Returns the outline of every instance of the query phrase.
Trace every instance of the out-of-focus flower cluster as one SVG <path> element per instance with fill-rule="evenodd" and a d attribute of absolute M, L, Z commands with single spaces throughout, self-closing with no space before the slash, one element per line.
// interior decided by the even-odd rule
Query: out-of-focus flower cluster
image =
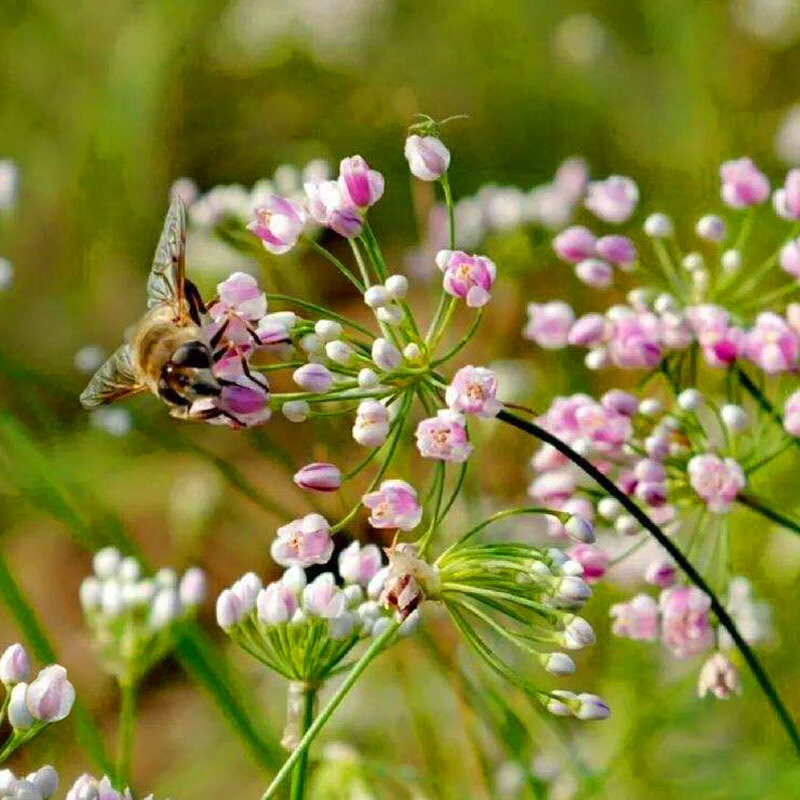
<path fill-rule="evenodd" d="M 0 797 L 4 800 L 47 800 L 53 796 L 58 789 L 58 777 L 54 768 L 48 765 L 41 768 L 35 772 L 28 775 L 24 778 L 17 778 L 11 770 L 5 769 L 0 771 Z"/>
<path fill-rule="evenodd" d="M 98 780 L 89 774 L 84 774 L 77 779 L 67 794 L 65 800 L 133 800 L 133 795 L 128 787 L 122 790 L 115 789 L 113 784 L 109 777 L 105 776 Z M 143 800 L 154 800 L 154 795 L 150 794 Z"/>
<path fill-rule="evenodd" d="M 150 668 L 167 654 L 173 645 L 175 626 L 191 617 L 205 598 L 206 582 L 204 573 L 199 568 L 190 568 L 179 578 L 173 569 L 162 568 L 152 577 L 143 577 L 141 563 L 133 556 L 123 557 L 116 548 L 108 547 L 97 552 L 93 559 L 93 574 L 81 583 L 80 600 L 95 646 L 100 654 L 104 668 L 120 682 L 135 685 Z"/>

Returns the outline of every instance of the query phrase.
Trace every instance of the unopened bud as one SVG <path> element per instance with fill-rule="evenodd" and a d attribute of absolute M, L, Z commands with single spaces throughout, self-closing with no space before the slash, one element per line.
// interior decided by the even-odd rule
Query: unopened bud
<path fill-rule="evenodd" d="M 721 243 L 726 238 L 727 232 L 727 227 L 724 220 L 718 215 L 710 214 L 702 217 L 696 222 L 695 230 L 698 236 L 703 239 L 716 243 Z"/>
<path fill-rule="evenodd" d="M 726 404 L 720 410 L 720 414 L 723 421 L 726 426 L 731 432 L 738 433 L 747 429 L 749 425 L 749 418 L 747 413 L 741 406 L 734 404 Z"/>
<path fill-rule="evenodd" d="M 399 366 L 402 360 L 402 355 L 395 345 L 384 338 L 377 338 L 373 343 L 371 352 L 373 361 L 383 371 L 390 371 Z"/>
<path fill-rule="evenodd" d="M 281 406 L 281 410 L 284 416 L 291 422 L 303 422 L 308 418 L 310 411 L 310 406 L 305 400 L 297 400 L 295 401 L 288 401 Z"/>
<path fill-rule="evenodd" d="M 402 322 L 404 315 L 402 309 L 394 305 L 390 306 L 388 305 L 377 309 L 377 317 L 380 322 L 393 326 L 397 326 Z"/>
<path fill-rule="evenodd" d="M 573 513 L 564 524 L 564 528 L 569 536 L 575 540 L 586 543 L 591 543 L 595 541 L 594 529 L 590 522 L 579 515 Z"/>
<path fill-rule="evenodd" d="M 724 252 L 721 258 L 721 265 L 724 271 L 730 274 L 739 272 L 742 266 L 742 259 L 741 252 L 735 249 L 731 249 Z"/>
<path fill-rule="evenodd" d="M 561 676 L 573 674 L 575 671 L 575 664 L 573 660 L 569 655 L 560 652 L 541 654 L 542 663 L 546 671 L 552 674 Z"/>
<path fill-rule="evenodd" d="M 666 238 L 672 235 L 674 231 L 674 227 L 672 221 L 666 214 L 660 213 L 654 213 L 647 217 L 644 224 L 644 231 L 646 235 L 652 238 Z"/>
<path fill-rule="evenodd" d="M 423 355 L 422 351 L 418 344 L 411 342 L 403 348 L 403 355 L 406 361 L 414 366 L 422 362 Z"/>
<path fill-rule="evenodd" d="M 7 647 L 0 658 L 0 681 L 7 687 L 27 681 L 29 677 L 30 669 L 29 659 L 25 648 L 18 642 Z"/>
<path fill-rule="evenodd" d="M 403 299 L 407 294 L 409 286 L 409 280 L 403 275 L 395 275 L 389 276 L 385 283 L 385 288 L 390 298 L 396 300 Z"/>
<path fill-rule="evenodd" d="M 339 338 L 342 334 L 343 328 L 341 324 L 331 320 L 323 319 L 316 322 L 314 330 L 320 341 L 324 344 Z"/>
<path fill-rule="evenodd" d="M 200 605 L 204 602 L 207 591 L 207 583 L 205 574 L 203 570 L 197 567 L 194 567 L 187 570 L 182 577 L 180 582 L 179 593 L 180 601 L 182 605 L 188 608 L 196 607 Z"/>
<path fill-rule="evenodd" d="M 376 309 L 386 306 L 390 299 L 384 286 L 379 285 L 375 285 L 368 288 L 364 294 L 364 303 L 371 308 Z"/>
<path fill-rule="evenodd" d="M 366 390 L 372 389 L 378 386 L 379 382 L 379 376 L 375 371 L 366 367 L 360 370 L 357 377 L 359 388 Z"/>
<path fill-rule="evenodd" d="M 106 547 L 97 552 L 93 558 L 93 568 L 96 575 L 102 579 L 109 578 L 115 575 L 121 563 L 121 556 L 119 550 L 113 547 Z"/>
<path fill-rule="evenodd" d="M 563 630 L 562 637 L 564 645 L 567 649 L 576 650 L 590 645 L 595 642 L 595 635 L 591 626 L 583 617 L 574 616 L 568 623 Z"/>
<path fill-rule="evenodd" d="M 338 490 L 341 486 L 342 478 L 340 470 L 334 464 L 317 462 L 302 467 L 293 477 L 295 484 L 302 488 L 312 491 L 323 492 L 330 492 Z"/>
<path fill-rule="evenodd" d="M 326 355 L 330 360 L 343 366 L 347 366 L 351 364 L 355 358 L 356 353 L 353 347 L 347 343 L 339 339 L 335 339 L 326 343 L 325 348 Z"/>
<path fill-rule="evenodd" d="M 610 709 L 606 702 L 600 697 L 592 694 L 583 693 L 578 695 L 578 699 L 579 705 L 575 715 L 579 720 L 601 720 L 610 717 Z"/>

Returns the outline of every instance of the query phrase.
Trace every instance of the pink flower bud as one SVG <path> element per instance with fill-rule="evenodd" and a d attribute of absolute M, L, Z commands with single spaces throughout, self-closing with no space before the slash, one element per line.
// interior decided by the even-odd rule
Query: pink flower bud
<path fill-rule="evenodd" d="M 410 531 L 420 523 L 422 516 L 422 509 L 417 499 L 417 494 L 415 489 L 405 481 L 395 479 L 382 482 L 378 490 L 365 495 L 362 499 L 363 505 L 371 510 L 369 521 L 373 527 Z"/>
<path fill-rule="evenodd" d="M 527 307 L 528 321 L 524 331 L 524 337 L 531 340 L 541 347 L 547 349 L 560 349 L 567 345 L 571 328 L 575 320 L 574 313 L 569 305 L 560 301 L 551 301 L 545 304 L 529 303 Z"/>
<path fill-rule="evenodd" d="M 341 472 L 334 464 L 315 462 L 302 467 L 293 477 L 294 482 L 300 487 L 308 490 L 320 492 L 332 492 L 338 490 L 341 485 Z"/>
<path fill-rule="evenodd" d="M 645 580 L 650 584 L 659 588 L 668 588 L 674 584 L 677 571 L 675 564 L 668 560 L 662 559 L 651 562 L 648 566 L 645 572 Z"/>
<path fill-rule="evenodd" d="M 795 168 L 788 172 L 786 178 L 783 188 L 776 191 L 774 197 L 774 202 L 775 208 L 778 214 L 785 219 L 795 221 L 800 220 L 800 169 Z"/>
<path fill-rule="evenodd" d="M 75 699 L 75 692 L 74 688 L 67 678 L 67 673 L 63 666 L 56 664 L 43 668 L 28 688 L 26 695 L 26 703 L 34 719 L 46 722 L 54 722 L 62 720 L 69 714 Z"/>
<path fill-rule="evenodd" d="M 417 135 L 411 135 L 406 140 L 404 150 L 405 157 L 408 161 L 410 170 L 415 177 L 425 181 L 436 181 L 449 169 L 450 159 L 450 152 L 440 139 L 434 136 L 421 137 Z"/>
<path fill-rule="evenodd" d="M 720 175 L 722 183 L 721 190 L 722 200 L 731 208 L 744 208 L 762 203 L 769 197 L 770 185 L 764 174 L 759 171 L 750 158 L 744 157 L 739 159 L 725 162 L 720 166 Z"/>
<path fill-rule="evenodd" d="M 572 263 L 576 263 L 592 257 L 596 254 L 596 237 L 588 228 L 581 226 L 572 226 L 559 233 L 553 240 L 553 248 L 560 259 Z"/>
<path fill-rule="evenodd" d="M 585 202 L 586 207 L 597 217 L 612 224 L 619 224 L 628 220 L 633 213 L 639 200 L 639 189 L 630 178 L 613 175 L 602 181 L 597 181 L 589 183 L 587 196 Z"/>
<path fill-rule="evenodd" d="M 279 580 L 270 584 L 259 592 L 257 599 L 257 609 L 259 619 L 268 625 L 276 625 L 283 624 L 291 620 L 298 608 L 298 601 L 291 589 Z"/>
<path fill-rule="evenodd" d="M 613 270 L 608 263 L 599 259 L 586 259 L 575 266 L 575 275 L 585 284 L 598 288 L 606 288 L 610 286 L 613 280 Z"/>
<path fill-rule="evenodd" d="M 22 644 L 17 643 L 7 647 L 0 658 L 0 681 L 7 687 L 27 681 L 29 677 L 30 669 L 29 659 L 26 651 Z"/>
<path fill-rule="evenodd" d="M 377 546 L 373 544 L 362 546 L 357 541 L 353 541 L 347 548 L 340 553 L 338 563 L 340 576 L 348 584 L 360 584 L 366 587 L 378 573 L 381 567 L 381 553 Z M 378 526 L 371 522 L 376 527 L 390 527 L 388 526 Z"/>
<path fill-rule="evenodd" d="M 633 394 L 617 389 L 611 389 L 602 396 L 601 401 L 602 405 L 608 410 L 625 416 L 630 417 L 636 414 L 638 410 L 639 401 Z"/>
<path fill-rule="evenodd" d="M 309 363 L 304 365 L 293 372 L 293 379 L 297 385 L 307 391 L 317 393 L 325 393 L 330 389 L 333 383 L 333 375 L 327 367 L 321 364 L 313 363 Z"/>
<path fill-rule="evenodd" d="M 187 608 L 197 607 L 203 603 L 206 597 L 207 591 L 207 582 L 205 574 L 203 570 L 197 567 L 194 567 L 187 570 L 181 578 L 179 589 L 179 593 L 180 603 Z"/>
<path fill-rule="evenodd" d="M 570 329 L 568 334 L 567 341 L 570 345 L 582 347 L 593 347 L 601 344 L 604 339 L 606 327 L 606 323 L 605 319 L 601 314 L 595 313 L 588 313 L 577 319 Z"/>
<path fill-rule="evenodd" d="M 277 532 L 277 538 L 273 541 L 270 552 L 274 560 L 283 567 L 297 566 L 306 567 L 315 564 L 324 564 L 329 561 L 334 547 L 328 522 L 321 514 L 312 513 L 280 527 Z"/>
<path fill-rule="evenodd" d="M 256 210 L 256 219 L 248 225 L 248 229 L 261 239 L 265 249 L 277 255 L 284 254 L 294 247 L 301 233 L 306 220 L 306 214 L 295 202 L 272 194 L 267 200 L 264 205 Z"/>
<path fill-rule="evenodd" d="M 311 615 L 327 619 L 333 619 L 341 615 L 346 609 L 346 600 L 343 592 L 335 583 L 334 577 L 329 571 L 320 575 L 303 590 L 303 609 Z"/>
<path fill-rule="evenodd" d="M 361 402 L 358 408 L 355 423 L 352 430 L 353 439 L 360 444 L 367 447 L 378 447 L 385 441 L 389 431 L 389 416 L 387 408 L 381 403 L 375 400 L 366 400 Z"/>
<path fill-rule="evenodd" d="M 365 160 L 361 156 L 357 155 L 342 160 L 340 164 L 340 173 L 338 183 L 340 192 L 345 203 L 359 209 L 365 209 L 375 204 L 382 197 L 384 190 L 384 179 L 381 173 L 371 169 Z"/>
<path fill-rule="evenodd" d="M 635 263 L 637 255 L 635 246 L 631 239 L 627 237 L 619 235 L 608 235 L 599 239 L 596 244 L 596 250 L 598 255 L 606 261 L 623 268 L 630 267 Z"/>
<path fill-rule="evenodd" d="M 497 399 L 497 382 L 493 373 L 488 368 L 467 366 L 460 369 L 455 375 L 446 392 L 446 402 L 452 410 L 467 414 L 474 414 L 481 417 L 490 418 L 496 416 L 502 405 Z"/>
<path fill-rule="evenodd" d="M 591 584 L 598 582 L 604 576 L 609 564 L 609 557 L 607 553 L 598 547 L 594 545 L 586 543 L 583 543 L 572 546 L 567 552 L 570 558 L 581 564 L 583 568 L 583 576 L 586 581 Z"/>
<path fill-rule="evenodd" d="M 483 256 L 469 255 L 462 251 L 451 251 L 443 250 L 438 253 L 436 257 L 437 264 L 444 274 L 443 283 L 444 290 L 452 296 L 466 301 L 467 306 L 473 308 L 481 307 L 489 301 L 491 292 L 496 276 L 496 266 L 491 260 Z"/>
<path fill-rule="evenodd" d="M 216 605 L 216 616 L 219 626 L 225 630 L 229 629 L 236 625 L 242 617 L 242 604 L 238 597 L 229 589 L 224 589 L 218 597 Z"/>

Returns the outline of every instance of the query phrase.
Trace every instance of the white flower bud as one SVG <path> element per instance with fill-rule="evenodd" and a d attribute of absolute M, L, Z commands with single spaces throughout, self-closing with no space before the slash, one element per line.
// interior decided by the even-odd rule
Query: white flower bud
<path fill-rule="evenodd" d="M 622 506 L 616 498 L 610 497 L 604 497 L 598 502 L 597 509 L 599 514 L 605 519 L 609 521 L 614 521 L 622 512 Z"/>
<path fill-rule="evenodd" d="M 372 627 L 371 634 L 372 638 L 378 638 L 386 631 L 391 623 L 391 620 L 387 617 L 381 615 L 374 623 Z"/>
<path fill-rule="evenodd" d="M 280 581 L 297 597 L 300 597 L 307 584 L 307 582 L 304 570 L 298 566 L 293 566 L 286 569 Z"/>
<path fill-rule="evenodd" d="M 134 556 L 130 556 L 123 559 L 120 563 L 118 570 L 118 577 L 123 581 L 133 582 L 139 579 L 141 572 L 141 566 L 138 560 Z"/>
<path fill-rule="evenodd" d="M 389 567 L 382 567 L 368 583 L 367 590 L 367 596 L 372 600 L 377 600 L 380 596 L 382 592 L 389 573 Z"/>
<path fill-rule="evenodd" d="M 389 413 L 384 405 L 374 400 L 365 400 L 359 405 L 355 422 L 352 431 L 353 439 L 364 447 L 379 447 L 385 441 L 389 431 Z"/>
<path fill-rule="evenodd" d="M 95 577 L 91 576 L 83 580 L 80 586 L 79 593 L 79 598 L 82 609 L 86 612 L 94 610 L 100 606 L 102 594 L 102 585 Z"/>
<path fill-rule="evenodd" d="M 742 257 L 740 251 L 733 249 L 731 249 L 724 252 L 721 258 L 721 265 L 724 271 L 728 273 L 736 273 L 741 269 L 742 263 Z"/>
<path fill-rule="evenodd" d="M 366 390 L 372 389 L 378 386 L 379 382 L 379 376 L 375 371 L 366 367 L 360 370 L 357 376 L 359 388 Z"/>
<path fill-rule="evenodd" d="M 708 288 L 710 277 L 708 271 L 705 269 L 697 269 L 691 274 L 693 288 L 699 292 L 703 292 Z"/>
<path fill-rule="evenodd" d="M 371 627 L 374 622 L 382 616 L 381 608 L 375 600 L 369 600 L 362 603 L 358 608 L 356 612 L 362 624 L 362 625 Z"/>
<path fill-rule="evenodd" d="M 698 236 L 703 239 L 716 243 L 720 243 L 726 238 L 727 232 L 727 227 L 723 219 L 719 215 L 710 214 L 702 216 L 696 223 L 695 230 Z"/>
<path fill-rule="evenodd" d="M 0 658 L 0 681 L 7 687 L 27 681 L 29 677 L 30 667 L 28 656 L 24 646 L 18 643 L 8 646 Z"/>
<path fill-rule="evenodd" d="M 552 565 L 556 570 L 560 570 L 569 559 L 569 558 L 563 551 L 558 548 L 548 548 L 547 555 Z"/>
<path fill-rule="evenodd" d="M 34 723 L 34 719 L 28 706 L 27 701 L 27 694 L 29 686 L 27 683 L 17 683 L 11 691 L 7 712 L 8 721 L 14 730 L 28 730 Z"/>
<path fill-rule="evenodd" d="M 609 707 L 605 701 L 597 695 L 583 693 L 578 695 L 578 700 L 580 704 L 574 715 L 581 720 L 601 720 L 610 717 L 610 711 Z"/>
<path fill-rule="evenodd" d="M 300 348 L 308 354 L 316 354 L 321 352 L 324 344 L 316 334 L 309 333 L 303 336 L 299 341 Z"/>
<path fill-rule="evenodd" d="M 405 275 L 396 274 L 388 277 L 385 283 L 385 288 L 388 295 L 391 299 L 398 300 L 403 299 L 407 294 L 409 287 L 409 282 Z"/>
<path fill-rule="evenodd" d="M 564 528 L 569 536 L 577 541 L 587 543 L 591 543 L 595 541 L 594 529 L 590 522 L 589 522 L 579 515 L 573 514 L 569 518 L 564 524 Z"/>
<path fill-rule="evenodd" d="M 29 782 L 34 786 L 43 800 L 48 800 L 58 790 L 58 777 L 55 769 L 47 764 L 34 773 L 29 774 L 26 779 Z"/>
<path fill-rule="evenodd" d="M 235 596 L 239 599 L 243 613 L 248 613 L 255 607 L 257 596 L 263 587 L 261 580 L 254 572 L 248 572 L 240 578 L 232 585 L 231 590 Z"/>
<path fill-rule="evenodd" d="M 675 312 L 678 307 L 676 299 L 671 295 L 667 293 L 663 293 L 658 295 L 658 296 L 654 302 L 654 310 L 659 314 L 665 314 Z"/>
<path fill-rule="evenodd" d="M 357 584 L 351 584 L 346 586 L 345 586 L 343 590 L 345 598 L 346 606 L 351 609 L 360 605 L 364 599 L 364 593 L 362 588 Z"/>
<path fill-rule="evenodd" d="M 682 260 L 682 264 L 683 268 L 690 272 L 703 269 L 705 263 L 702 254 L 695 252 L 687 253 Z"/>
<path fill-rule="evenodd" d="M 568 649 L 575 650 L 591 645 L 595 642 L 595 635 L 591 626 L 583 617 L 574 616 L 565 627 L 562 633 L 562 639 L 564 644 Z"/>
<path fill-rule="evenodd" d="M 734 404 L 725 404 L 720 410 L 720 414 L 723 421 L 726 426 L 731 432 L 738 433 L 746 430 L 749 425 L 749 417 L 747 413 L 741 406 Z"/>
<path fill-rule="evenodd" d="M 355 622 L 354 615 L 347 611 L 345 611 L 337 616 L 329 620 L 329 635 L 334 640 L 341 640 L 347 638 L 352 633 Z"/>
<path fill-rule="evenodd" d="M 403 356 L 407 362 L 413 365 L 417 365 L 421 363 L 423 358 L 423 354 L 421 349 L 418 344 L 411 342 L 403 348 Z"/>
<path fill-rule="evenodd" d="M 97 552 L 93 558 L 93 568 L 96 575 L 102 579 L 109 578 L 115 575 L 121 563 L 121 556 L 119 550 L 114 547 L 106 547 Z"/>
<path fill-rule="evenodd" d="M 183 606 L 190 608 L 201 605 L 205 599 L 207 591 L 207 585 L 205 573 L 201 568 L 194 567 L 187 570 L 182 577 L 180 582 L 179 593 L 180 601 Z"/>
<path fill-rule="evenodd" d="M 569 559 L 560 567 L 559 571 L 561 575 L 583 577 L 584 573 L 584 568 L 581 563 L 573 559 Z"/>
<path fill-rule="evenodd" d="M 569 655 L 559 652 L 541 654 L 542 663 L 546 671 L 552 674 L 561 676 L 574 674 L 576 668 L 573 660 Z"/>
<path fill-rule="evenodd" d="M 584 359 L 585 366 L 589 369 L 595 371 L 600 370 L 610 365 L 610 358 L 607 349 L 603 347 L 597 347 L 588 351 Z"/>
<path fill-rule="evenodd" d="M 113 578 L 108 580 L 103 584 L 102 589 L 101 606 L 103 614 L 109 617 L 115 617 L 123 612 L 125 605 L 122 586 L 118 580 Z"/>
<path fill-rule="evenodd" d="M 347 366 L 352 363 L 356 355 L 354 348 L 346 342 L 337 339 L 325 343 L 325 351 L 327 356 L 330 360 L 343 366 Z"/>
<path fill-rule="evenodd" d="M 229 589 L 225 589 L 218 597 L 216 605 L 216 615 L 219 626 L 225 630 L 227 630 L 238 624 L 243 615 L 242 605 L 240 599 Z"/>
<path fill-rule="evenodd" d="M 401 308 L 393 305 L 391 306 L 388 305 L 377 309 L 377 317 L 380 322 L 387 324 L 391 326 L 396 326 L 400 324 L 404 318 L 404 314 Z"/>
<path fill-rule="evenodd" d="M 314 330 L 320 341 L 325 344 L 339 338 L 342 334 L 343 328 L 341 324 L 331 320 L 322 319 L 315 323 Z"/>
<path fill-rule="evenodd" d="M 366 305 L 373 309 L 377 309 L 387 305 L 390 299 L 384 286 L 379 285 L 375 285 L 368 288 L 365 292 L 363 297 Z"/>
<path fill-rule="evenodd" d="M 650 290 L 643 288 L 635 288 L 628 292 L 627 299 L 632 307 L 644 309 L 648 306 L 648 300 L 650 296 Z"/>
<path fill-rule="evenodd" d="M 689 388 L 684 390 L 678 395 L 677 402 L 679 407 L 685 411 L 697 411 L 703 404 L 703 396 L 697 389 Z"/>
<path fill-rule="evenodd" d="M 654 213 L 647 217 L 644 224 L 644 231 L 646 235 L 652 238 L 666 238 L 671 236 L 675 230 L 671 218 L 664 213 Z"/>
<path fill-rule="evenodd" d="M 281 410 L 283 414 L 289 421 L 298 423 L 304 421 L 308 418 L 310 411 L 310 406 L 305 400 L 297 400 L 295 401 L 288 401 L 281 406 Z"/>
<path fill-rule="evenodd" d="M 550 698 L 546 706 L 548 711 L 556 716 L 573 716 L 573 711 L 572 704 L 576 702 L 577 696 L 572 692 L 564 690 L 554 690 L 551 694 L 556 696 Z"/>
<path fill-rule="evenodd" d="M 656 398 L 644 398 L 639 405 L 639 413 L 645 416 L 653 417 L 659 414 L 662 408 L 661 404 Z"/>
<path fill-rule="evenodd" d="M 163 587 L 158 591 L 153 600 L 149 620 L 150 627 L 156 630 L 161 630 L 167 627 L 181 616 L 182 610 L 178 592 L 175 587 Z"/>
<path fill-rule="evenodd" d="M 623 514 L 617 518 L 614 524 L 615 529 L 619 534 L 627 536 L 633 535 L 639 531 L 639 524 L 633 516 L 627 514 Z"/>
<path fill-rule="evenodd" d="M 421 620 L 421 612 L 420 608 L 417 608 L 406 617 L 401 624 L 398 630 L 398 636 L 405 637 L 412 635 L 418 628 Z"/>
<path fill-rule="evenodd" d="M 382 371 L 390 371 L 399 366 L 402 360 L 402 355 L 395 345 L 384 338 L 377 338 L 373 343 L 371 352 L 373 361 Z"/>
<path fill-rule="evenodd" d="M 163 567 L 156 572 L 154 579 L 157 585 L 161 587 L 176 587 L 178 582 L 177 574 L 174 569 L 167 567 Z"/>
<path fill-rule="evenodd" d="M 582 578 L 571 575 L 567 575 L 559 580 L 556 585 L 556 599 L 570 602 L 582 603 L 591 597 L 592 593 L 591 589 L 588 585 Z"/>

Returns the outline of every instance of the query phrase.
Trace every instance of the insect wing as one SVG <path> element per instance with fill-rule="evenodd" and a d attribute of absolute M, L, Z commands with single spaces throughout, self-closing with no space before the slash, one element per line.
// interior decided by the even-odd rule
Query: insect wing
<path fill-rule="evenodd" d="M 186 226 L 186 209 L 182 200 L 176 196 L 169 208 L 162 233 L 157 247 L 147 285 L 147 302 L 148 308 L 169 304 L 175 311 L 176 319 L 185 317 L 187 313 L 184 289 Z"/>
<path fill-rule="evenodd" d="M 137 382 L 132 363 L 130 347 L 126 344 L 116 350 L 114 354 L 98 369 L 81 395 L 80 401 L 83 406 L 88 409 L 95 408 L 141 391 L 145 388 Z"/>

